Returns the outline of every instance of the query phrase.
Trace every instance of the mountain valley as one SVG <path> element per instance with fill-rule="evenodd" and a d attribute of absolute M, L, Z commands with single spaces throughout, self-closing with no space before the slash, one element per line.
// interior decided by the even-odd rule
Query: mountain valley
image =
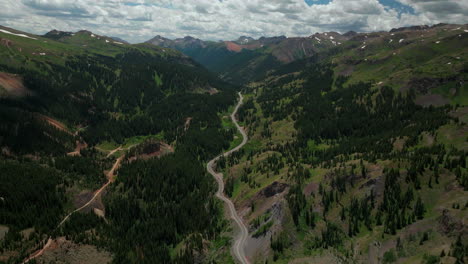
<path fill-rule="evenodd" d="M 54 30 L 40 36 L 0 25 L 0 263 L 369 263 L 466 263 L 468 259 L 468 169 L 468 25 L 438 24 L 431 26 L 412 26 L 377 32 L 317 33 L 307 37 L 242 37 L 233 41 L 206 41 L 189 36 L 172 40 L 159 35 L 145 42 L 136 44 L 84 30 L 73 32 Z"/>

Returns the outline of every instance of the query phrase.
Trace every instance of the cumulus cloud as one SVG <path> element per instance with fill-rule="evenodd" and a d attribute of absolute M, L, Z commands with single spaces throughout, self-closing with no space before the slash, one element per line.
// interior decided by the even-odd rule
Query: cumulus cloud
<path fill-rule="evenodd" d="M 223 39 L 234 39 L 242 35 L 248 35 L 253 37 L 283 35 L 292 36 L 307 36 L 316 32 L 329 31 L 345 32 L 349 30 L 363 31 L 387 30 L 397 27 L 420 24 L 453 23 L 466 23 L 468 15 L 468 1 L 449 0 L 306 0 L 144 0 L 0 0 L 0 24 L 33 33 L 42 34 L 52 29 L 75 31 L 82 29 L 90 30 L 98 34 L 121 37 L 132 42 L 142 42 L 158 34 L 172 38 L 188 35 L 204 39 L 218 40 Z M 395 7 L 395 3 L 412 8 L 415 12 L 403 12 Z M 391 1 L 393 6 L 386 4 Z"/>

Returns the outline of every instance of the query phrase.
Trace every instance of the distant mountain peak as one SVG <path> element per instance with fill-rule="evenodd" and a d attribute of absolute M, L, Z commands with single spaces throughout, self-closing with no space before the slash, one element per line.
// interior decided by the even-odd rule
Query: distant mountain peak
<path fill-rule="evenodd" d="M 390 32 L 391 33 L 405 31 L 415 31 L 424 30 L 429 28 L 430 27 L 425 25 L 423 26 L 417 26 L 403 27 L 391 29 Z"/>
<path fill-rule="evenodd" d="M 129 42 L 125 40 L 118 37 L 110 37 L 111 39 L 116 41 L 119 42 L 126 44 L 129 44 Z"/>
<path fill-rule="evenodd" d="M 148 41 L 154 41 L 158 40 L 162 41 L 160 40 L 165 41 L 172 41 L 169 39 L 161 36 L 161 35 L 157 35 L 150 40 Z"/>
<path fill-rule="evenodd" d="M 44 35 L 42 36 L 51 39 L 58 40 L 64 37 L 69 37 L 73 35 L 73 32 L 69 32 L 61 31 L 54 29 L 48 32 Z"/>
<path fill-rule="evenodd" d="M 54 30 L 52 30 L 45 34 L 56 35 L 66 33 L 71 34 L 74 32 L 59 31 L 61 30 L 52 29 Z"/>
<path fill-rule="evenodd" d="M 236 42 L 240 44 L 247 44 L 251 42 L 255 41 L 252 37 L 242 36 L 241 37 L 240 36 Z"/>
<path fill-rule="evenodd" d="M 348 37 L 353 37 L 357 35 L 358 35 L 358 33 L 354 31 L 349 31 L 344 34 L 343 35 L 343 36 Z"/>
<path fill-rule="evenodd" d="M 90 35 L 93 34 L 91 31 L 85 30 L 81 30 L 76 33 L 82 34 L 86 34 Z"/>

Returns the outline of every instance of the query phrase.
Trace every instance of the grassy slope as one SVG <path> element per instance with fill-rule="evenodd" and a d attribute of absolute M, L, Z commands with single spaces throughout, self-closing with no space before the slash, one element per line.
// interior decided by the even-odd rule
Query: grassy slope
<path fill-rule="evenodd" d="M 456 185 L 455 175 L 447 171 L 443 171 L 440 184 L 430 188 L 426 187 L 431 173 L 426 174 L 423 179 L 423 187 L 420 193 L 428 211 L 424 220 L 413 224 L 399 231 L 397 235 L 387 235 L 382 239 L 382 227 L 377 227 L 372 231 L 367 230 L 362 224 L 361 231 L 358 236 L 345 242 L 346 247 L 354 246 L 358 254 L 354 257 L 361 262 L 367 262 L 369 258 L 382 257 L 385 252 L 393 247 L 397 238 L 401 236 L 406 252 L 401 254 L 401 263 L 411 263 L 422 260 L 425 254 L 438 255 L 443 248 L 448 253 L 452 239 L 438 232 L 438 220 L 441 214 L 441 208 L 447 208 L 456 218 L 461 219 L 468 217 L 467 210 L 450 209 L 455 202 L 463 206 L 467 202 L 464 190 Z M 259 172 L 249 174 L 257 185 L 253 187 L 239 180 L 243 167 L 249 167 L 255 170 L 259 168 L 267 156 L 274 154 L 281 156 L 281 153 L 267 151 L 248 159 L 247 155 L 236 165 L 232 166 L 228 171 L 230 176 L 237 178 L 233 195 L 233 199 L 238 206 L 245 206 L 251 203 L 255 195 L 275 181 L 288 183 L 287 176 L 287 168 L 283 169 L 276 175 L 270 171 L 266 174 Z M 286 263 L 295 259 L 301 259 L 307 263 L 311 261 L 326 261 L 334 251 L 309 251 L 306 246 L 309 240 L 319 235 L 323 223 L 318 222 L 315 230 L 306 227 L 304 218 L 301 219 L 301 230 L 297 230 L 292 224 L 282 226 L 283 231 L 293 235 L 293 244 L 280 258 L 276 263 Z M 341 200 L 343 204 L 349 204 L 351 197 L 361 197 L 364 191 L 357 187 L 372 179 L 382 181 L 382 166 L 391 167 L 397 165 L 392 161 L 379 160 L 375 164 L 369 163 L 364 164 L 372 177 L 356 183 L 356 188 L 349 190 L 345 197 Z M 438 141 L 443 143 L 448 147 L 453 146 L 462 147 L 467 138 L 462 134 L 457 136 L 443 136 L 448 134 L 452 135 L 455 130 L 450 125 L 439 128 L 439 137 L 444 138 Z M 327 169 L 321 167 L 311 170 L 312 176 L 304 185 L 317 185 L 324 181 L 324 176 L 336 168 Z M 278 143 L 291 136 L 287 134 L 287 130 L 294 130 L 292 124 L 282 120 L 283 126 L 279 129 L 274 129 L 276 137 L 272 137 L 272 142 Z M 271 140 L 262 139 L 260 130 L 256 130 L 250 138 L 259 144 L 253 149 L 259 150 Z M 340 207 L 334 207 L 328 214 L 329 219 L 339 219 Z M 431 239 L 422 246 L 418 244 L 424 232 L 429 232 Z M 255 216 L 266 214 L 265 210 L 247 215 L 246 219 L 254 220 Z M 320 201 L 309 196 L 309 202 L 320 209 Z M 373 241 L 379 241 L 385 246 L 379 249 L 371 247 Z M 254 200 L 257 208 L 262 208 L 267 201 L 263 200 Z M 327 148 L 326 145 L 316 145 L 310 142 L 310 149 Z M 358 160 L 347 162 L 347 165 L 358 164 Z M 343 228 L 346 231 L 346 223 L 342 222 Z M 256 259 L 261 263 L 262 258 Z M 424 145 L 423 139 L 420 145 Z M 448 193 L 446 189 L 452 189 Z M 273 122 L 272 127 L 276 127 Z"/>
<path fill-rule="evenodd" d="M 439 94 L 448 99 L 454 104 L 468 105 L 467 84 L 460 86 L 458 81 L 467 79 L 466 64 L 468 57 L 468 33 L 464 31 L 467 27 L 453 28 L 446 29 L 442 27 L 427 31 L 405 32 L 379 35 L 380 37 L 357 41 L 350 40 L 342 47 L 343 51 L 334 56 L 331 60 L 336 64 L 335 71 L 338 75 L 351 75 L 347 83 L 370 82 L 376 86 L 385 85 L 393 87 L 397 90 L 405 91 L 410 86 L 415 86 L 411 81 L 417 81 L 421 79 L 445 80 L 431 89 L 432 93 Z"/>
<path fill-rule="evenodd" d="M 424 40 L 412 39 L 410 44 L 400 46 L 392 45 L 381 45 L 383 41 L 371 45 L 365 52 L 358 47 L 337 55 L 332 58 L 335 63 L 335 74 L 343 71 L 350 65 L 349 61 L 363 59 L 353 67 L 353 71 L 346 84 L 361 82 L 373 82 L 377 88 L 377 83 L 382 82 L 404 92 L 406 84 L 413 78 L 467 78 L 461 73 L 466 62 L 468 34 L 464 33 L 459 38 L 460 31 L 448 31 L 441 29 L 439 33 Z M 363 226 L 359 227 L 361 231 L 355 238 L 346 240 L 345 247 L 354 248 L 356 261 L 367 263 L 369 259 L 382 258 L 384 253 L 394 247 L 399 236 L 402 240 L 404 250 L 398 253 L 400 263 L 410 263 L 421 262 L 427 254 L 439 255 L 443 248 L 447 254 L 454 236 L 447 236 L 438 229 L 442 209 L 447 209 L 455 219 L 466 219 L 468 215 L 466 209 L 453 209 L 452 204 L 459 204 L 463 207 L 467 201 L 464 190 L 459 187 L 453 174 L 446 170 L 442 170 L 440 184 L 427 187 L 431 173 L 425 173 L 422 179 L 422 189 L 419 193 L 424 201 L 427 210 L 425 219 L 404 228 L 395 235 L 386 235 L 382 238 L 382 227 L 377 227 L 371 232 Z M 238 163 L 227 169 L 228 175 L 235 178 L 233 198 L 237 205 L 244 210 L 250 206 L 253 198 L 262 190 L 275 181 L 288 183 L 286 176 L 288 168 L 283 169 L 277 175 L 270 171 L 263 173 L 259 171 L 263 161 L 269 156 L 275 154 L 281 156 L 281 153 L 263 150 L 270 143 L 284 143 L 292 139 L 295 131 L 293 122 L 288 118 L 274 122 L 264 117 L 256 100 L 267 83 L 258 82 L 250 85 L 250 88 L 260 88 L 257 95 L 250 94 L 246 96 L 247 100 L 254 100 L 255 116 L 260 120 L 260 125 L 255 122 L 248 127 L 250 141 L 246 147 L 247 152 Z M 298 231 L 292 224 L 283 223 L 280 228 L 289 235 L 292 244 L 280 257 L 276 263 L 286 263 L 296 259 L 294 263 L 327 262 L 334 254 L 334 250 L 308 250 L 307 245 L 312 238 L 319 235 L 324 226 L 323 222 L 319 221 L 315 230 L 306 227 L 304 218 L 300 218 L 301 227 Z M 418 147 L 428 146 L 436 142 L 444 144 L 448 148 L 453 147 L 467 151 L 466 134 L 466 123 L 461 125 L 449 124 L 438 129 L 435 139 L 423 133 Z M 398 166 L 393 160 L 378 160 L 374 163 L 364 163 L 372 179 L 382 181 L 382 168 Z M 435 93 L 444 95 L 454 104 L 466 105 L 466 85 L 460 88 L 458 94 L 447 96 L 448 83 L 431 90 Z M 311 170 L 312 176 L 304 185 L 317 185 L 325 181 L 324 176 L 333 170 L 319 167 Z M 366 192 L 357 187 L 365 183 L 368 179 L 356 183 L 354 188 L 348 191 L 341 203 L 349 204 L 351 197 L 360 197 Z M 249 212 L 245 218 L 251 221 L 260 215 L 265 214 L 268 201 L 262 199 L 254 201 L 256 208 L 263 208 L 256 212 Z M 248 174 L 255 184 L 241 183 L 242 170 L 248 166 L 254 171 Z M 262 136 L 263 122 L 268 123 L 273 134 L 270 140 Z M 320 199 L 309 197 L 307 201 L 319 211 L 321 207 Z M 327 216 L 332 219 L 339 219 L 340 207 L 334 207 Z M 308 145 L 310 150 L 328 148 L 325 144 L 317 145 L 311 141 Z M 463 120 L 467 118 L 466 111 L 459 109 L 455 111 L 460 113 L 456 116 Z M 428 232 L 430 240 L 420 245 L 423 232 Z M 249 150 L 260 152 L 251 158 L 247 155 Z M 374 241 L 380 241 L 382 248 L 372 246 Z M 345 165 L 358 164 L 359 160 L 350 161 Z M 255 259 L 261 264 L 266 256 Z M 346 223 L 338 221 L 346 231 Z M 451 261 L 449 257 L 444 257 L 444 261 Z M 351 46 L 357 44 L 347 43 Z"/>
<path fill-rule="evenodd" d="M 117 44 L 109 38 L 98 36 L 92 37 L 90 32 L 79 32 L 69 37 L 65 37 L 59 41 L 54 40 L 38 36 L 34 36 L 37 40 L 17 36 L 0 32 L 0 37 L 6 39 L 11 40 L 12 44 L 8 47 L 2 47 L 0 50 L 0 55 L 3 60 L 3 64 L 9 65 L 13 67 L 34 67 L 31 63 L 31 58 L 40 61 L 45 61 L 63 65 L 67 57 L 76 55 L 93 54 L 114 57 L 128 49 L 138 49 L 155 55 L 159 55 L 165 57 L 180 57 L 181 53 L 173 50 L 160 48 L 146 45 L 129 45 L 125 44 L 121 45 Z M 40 55 L 40 53 L 45 53 L 45 55 Z"/>

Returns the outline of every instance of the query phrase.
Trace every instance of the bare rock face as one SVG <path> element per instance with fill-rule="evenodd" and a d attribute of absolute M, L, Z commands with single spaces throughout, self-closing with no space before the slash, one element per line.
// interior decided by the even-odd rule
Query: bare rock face
<path fill-rule="evenodd" d="M 467 232 L 465 226 L 461 220 L 457 219 L 451 215 L 449 210 L 445 209 L 444 209 L 442 213 L 442 215 L 438 220 L 439 226 L 439 230 L 443 233 L 450 236 L 452 235 L 456 236 L 457 235 L 466 234 Z"/>
<path fill-rule="evenodd" d="M 288 186 L 288 185 L 284 183 L 280 183 L 275 181 L 275 182 L 263 189 L 260 194 L 268 198 L 280 193 L 282 193 Z"/>
<path fill-rule="evenodd" d="M 366 188 L 368 187 L 372 187 L 376 185 L 377 181 L 377 179 L 370 179 L 361 186 L 360 185 L 360 189 Z"/>
<path fill-rule="evenodd" d="M 421 26 L 413 26 L 407 27 L 395 28 L 390 31 L 392 33 L 396 32 L 411 31 L 420 31 L 425 30 L 431 28 L 428 26 L 425 25 Z"/>

